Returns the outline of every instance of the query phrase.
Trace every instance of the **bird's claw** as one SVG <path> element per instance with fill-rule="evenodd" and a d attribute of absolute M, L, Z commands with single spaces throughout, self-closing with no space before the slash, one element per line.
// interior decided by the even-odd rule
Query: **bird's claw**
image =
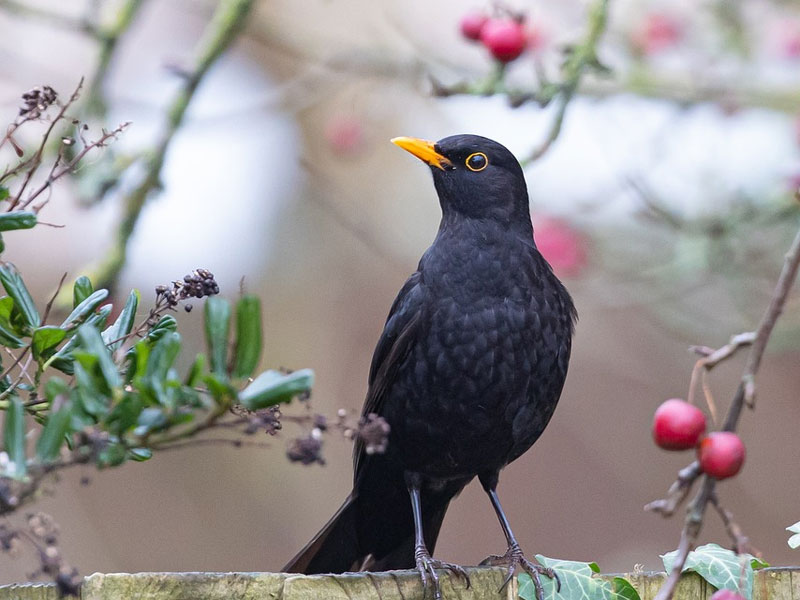
<path fill-rule="evenodd" d="M 441 600 L 442 597 L 439 579 L 436 569 L 446 569 L 458 577 L 464 580 L 467 588 L 471 587 L 471 582 L 469 576 L 464 568 L 455 564 L 433 559 L 425 548 L 416 548 L 415 555 L 416 567 L 420 574 L 424 588 L 427 588 L 430 582 L 435 600 Z"/>
<path fill-rule="evenodd" d="M 543 566 L 536 561 L 531 561 L 527 559 L 518 544 L 514 544 L 508 548 L 507 552 L 503 556 L 492 555 L 483 560 L 480 564 L 483 566 L 507 566 L 507 575 L 500 589 L 504 589 L 512 579 L 518 567 L 523 569 L 532 579 L 536 593 L 537 600 L 544 600 L 544 591 L 541 582 L 540 574 L 555 580 L 556 586 L 556 591 L 560 592 L 561 586 L 561 582 L 556 572 L 551 568 Z"/>

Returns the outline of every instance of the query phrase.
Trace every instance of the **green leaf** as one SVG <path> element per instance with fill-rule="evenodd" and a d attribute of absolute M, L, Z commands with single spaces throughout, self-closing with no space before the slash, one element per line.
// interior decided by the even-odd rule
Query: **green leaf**
<path fill-rule="evenodd" d="M 0 201 L 7 199 L 9 197 L 10 193 L 8 188 L 3 186 L 0 186 Z"/>
<path fill-rule="evenodd" d="M 536 558 L 543 566 L 555 569 L 561 581 L 561 592 L 556 591 L 557 585 L 555 580 L 547 577 L 540 577 L 544 594 L 542 600 L 640 600 L 636 591 L 628 582 L 621 578 L 615 578 L 613 583 L 597 576 L 597 563 L 587 563 L 552 559 L 536 554 Z M 532 579 L 527 573 L 519 574 L 519 597 L 525 600 L 536 600 L 536 593 Z M 627 586 L 622 583 L 617 583 L 616 579 L 621 579 Z"/>
<path fill-rule="evenodd" d="M 250 410 L 257 410 L 291 400 L 296 395 L 310 391 L 314 382 L 314 372 L 310 369 L 301 369 L 288 374 L 283 373 L 273 370 L 266 371 L 260 375 L 243 390 L 239 394 L 239 402 Z"/>
<path fill-rule="evenodd" d="M 138 448 L 133 448 L 129 450 L 129 457 L 133 460 L 138 462 L 142 462 L 150 459 L 153 453 L 151 449 L 143 447 Z"/>
<path fill-rule="evenodd" d="M 185 385 L 189 387 L 195 387 L 200 383 L 205 367 L 205 355 L 201 354 L 198 354 L 192 364 L 185 378 Z"/>
<path fill-rule="evenodd" d="M 172 315 L 163 315 L 147 333 L 146 338 L 149 341 L 154 343 L 166 334 L 177 330 L 177 321 Z"/>
<path fill-rule="evenodd" d="M 109 389 L 119 388 L 122 383 L 120 375 L 108 349 L 104 343 L 100 334 L 97 330 L 87 322 L 78 329 L 77 335 L 80 344 L 87 354 L 96 359 L 103 377 Z"/>
<path fill-rule="evenodd" d="M 161 385 L 175 360 L 180 350 L 181 344 L 181 336 L 177 333 L 170 333 L 159 340 L 152 349 L 149 355 L 145 377 L 151 380 L 153 384 Z"/>
<path fill-rule="evenodd" d="M 749 554 L 738 555 L 733 551 L 723 548 L 716 544 L 707 544 L 697 548 L 689 553 L 682 572 L 695 571 L 717 589 L 729 589 L 738 593 L 748 600 L 752 600 L 753 586 L 753 570 L 767 565 L 764 562 Z M 678 551 L 674 551 L 661 556 L 666 571 L 670 572 Z M 743 590 L 739 587 L 740 581 L 743 581 Z"/>
<path fill-rule="evenodd" d="M 34 227 L 37 223 L 37 216 L 35 213 L 28 211 L 15 211 L 13 212 L 8 212 L 0 213 L 0 232 L 23 229 L 29 229 Z"/>
<path fill-rule="evenodd" d="M 61 446 L 65 441 L 72 417 L 71 412 L 72 407 L 70 402 L 65 402 L 56 412 L 50 414 L 39 438 L 36 445 L 36 454 L 39 461 L 43 463 L 51 462 L 59 458 Z"/>
<path fill-rule="evenodd" d="M 5 414 L 4 433 L 4 448 L 9 458 L 11 464 L 6 469 L 5 475 L 19 479 L 23 478 L 26 473 L 25 434 L 24 407 L 21 399 L 16 394 L 12 393 L 9 398 L 9 404 Z"/>
<path fill-rule="evenodd" d="M 168 424 L 168 420 L 165 414 L 161 408 L 150 407 L 142 410 L 138 417 L 137 426 L 134 430 L 134 435 L 139 436 L 144 436 L 153 431 L 164 428 Z"/>
<path fill-rule="evenodd" d="M 77 304 L 74 309 L 62 323 L 60 327 L 66 329 L 78 326 L 91 314 L 95 311 L 100 304 L 108 297 L 109 293 L 107 289 L 100 289 L 90 294 Z"/>
<path fill-rule="evenodd" d="M 19 348 L 25 345 L 24 341 L 17 336 L 23 333 L 18 331 L 11 322 L 11 315 L 14 305 L 13 298 L 6 296 L 0 299 L 0 344 L 10 348 Z"/>
<path fill-rule="evenodd" d="M 229 328 L 231 310 L 228 301 L 218 297 L 209 297 L 205 304 L 205 331 L 211 370 L 219 375 L 227 372 L 227 359 Z"/>
<path fill-rule="evenodd" d="M 786 528 L 790 532 L 794 533 L 789 539 L 787 543 L 793 549 L 800 547 L 800 520 L 798 522 Z"/>
<path fill-rule="evenodd" d="M 245 295 L 238 302 L 236 308 L 236 342 L 234 360 L 233 376 L 243 378 L 249 377 L 258 365 L 262 349 L 261 307 L 259 297 L 252 295 Z"/>
<path fill-rule="evenodd" d="M 73 370 L 75 378 L 79 401 L 84 411 L 88 414 L 98 419 L 104 415 L 108 409 L 108 404 L 109 400 L 106 395 L 102 393 L 96 384 L 94 378 L 80 362 L 75 361 Z"/>
<path fill-rule="evenodd" d="M 38 361 L 46 359 L 54 353 L 55 348 L 66 336 L 67 332 L 58 327 L 52 326 L 43 326 L 34 330 L 32 338 L 32 349 L 34 358 Z"/>
<path fill-rule="evenodd" d="M 120 347 L 124 340 L 122 339 L 129 334 L 133 326 L 140 297 L 138 290 L 132 290 L 129 295 L 125 305 L 113 325 L 106 329 L 102 335 L 104 341 L 112 351 Z"/>
<path fill-rule="evenodd" d="M 93 293 L 93 286 L 89 278 L 85 276 L 79 276 L 76 280 L 73 286 L 73 306 L 76 307 Z"/>
<path fill-rule="evenodd" d="M 117 466 L 125 462 L 127 455 L 126 449 L 123 445 L 116 443 L 112 443 L 99 452 L 97 459 L 97 464 L 99 468 Z"/>
<path fill-rule="evenodd" d="M 32 329 L 40 325 L 41 319 L 32 298 L 25 285 L 19 273 L 13 265 L 7 263 L 0 266 L 0 281 L 8 294 L 13 299 L 15 308 L 18 310 L 25 324 Z"/>
<path fill-rule="evenodd" d="M 638 592 L 629 581 L 622 577 L 617 576 L 614 577 L 612 582 L 614 591 L 617 596 L 620 600 L 641 600 Z"/>

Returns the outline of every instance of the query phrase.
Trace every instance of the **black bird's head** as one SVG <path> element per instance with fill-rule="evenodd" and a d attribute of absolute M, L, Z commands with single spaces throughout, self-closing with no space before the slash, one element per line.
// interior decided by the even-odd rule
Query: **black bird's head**
<path fill-rule="evenodd" d="M 447 137 L 435 142 L 407 137 L 393 138 L 392 142 L 418 157 L 430 166 L 445 218 L 459 214 L 474 218 L 496 220 L 506 223 L 530 223 L 527 188 L 521 166 L 512 153 L 502 145 L 490 139 L 475 135 L 462 134 Z"/>

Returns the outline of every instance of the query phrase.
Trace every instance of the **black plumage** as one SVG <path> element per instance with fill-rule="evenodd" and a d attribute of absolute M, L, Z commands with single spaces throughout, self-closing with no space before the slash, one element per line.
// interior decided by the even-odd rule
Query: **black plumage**
<path fill-rule="evenodd" d="M 430 558 L 448 503 L 477 475 L 496 509 L 510 546 L 506 554 L 493 560 L 509 565 L 509 575 L 520 565 L 538 578 L 538 572 L 552 573 L 525 559 L 508 525 L 495 491 L 500 470 L 527 450 L 539 438 L 553 414 L 566 377 L 576 312 L 568 293 L 535 246 L 524 174 L 517 160 L 505 147 L 484 137 L 458 134 L 433 143 L 410 138 L 392 140 L 430 165 L 443 213 L 437 237 L 395 299 L 373 357 L 364 412 L 382 415 L 391 427 L 388 448 L 384 454 L 367 454 L 361 444 L 356 445 L 354 487 L 346 502 L 321 532 L 287 566 L 286 571 L 310 573 L 419 567 L 424 581 L 431 579 L 438 596 L 438 580 L 434 568 L 443 567 L 462 573 L 459 567 Z"/>

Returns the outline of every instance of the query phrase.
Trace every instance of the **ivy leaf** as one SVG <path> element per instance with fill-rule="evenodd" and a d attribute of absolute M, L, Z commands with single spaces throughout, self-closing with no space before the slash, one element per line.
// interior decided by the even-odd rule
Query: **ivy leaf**
<path fill-rule="evenodd" d="M 260 375 L 243 390 L 239 393 L 239 402 L 250 410 L 258 410 L 291 400 L 296 395 L 309 392 L 314 382 L 314 372 L 310 369 L 301 369 L 288 374 L 273 370 L 266 371 Z"/>
<path fill-rule="evenodd" d="M 556 591 L 557 585 L 555 580 L 547 577 L 541 578 L 544 595 L 543 600 L 639 600 L 639 595 L 630 583 L 620 577 L 616 577 L 613 582 L 596 576 L 599 570 L 596 563 L 589 563 L 552 559 L 536 554 L 536 558 L 543 566 L 555 569 L 561 581 L 561 592 Z M 526 572 L 519 576 L 519 597 L 525 600 L 537 600 L 534 584 L 531 578 Z"/>
<path fill-rule="evenodd" d="M 697 572 L 709 583 L 718 589 L 727 589 L 737 592 L 748 600 L 752 600 L 753 588 L 753 569 L 769 566 L 764 562 L 749 554 L 737 554 L 716 544 L 707 544 L 697 548 L 689 553 L 682 572 L 691 571 Z M 666 571 L 670 573 L 678 551 L 674 551 L 661 556 Z M 740 581 L 743 581 L 743 590 L 739 587 Z"/>
<path fill-rule="evenodd" d="M 12 393 L 9 399 L 9 404 L 5 416 L 3 444 L 11 463 L 6 469 L 5 475 L 19 479 L 23 478 L 26 473 L 25 438 L 25 423 L 24 419 L 25 411 L 22 401 L 18 395 Z"/>
<path fill-rule="evenodd" d="M 800 520 L 798 522 L 786 528 L 786 529 L 794 534 L 790 537 L 788 541 L 788 545 L 793 549 L 800 547 Z"/>

